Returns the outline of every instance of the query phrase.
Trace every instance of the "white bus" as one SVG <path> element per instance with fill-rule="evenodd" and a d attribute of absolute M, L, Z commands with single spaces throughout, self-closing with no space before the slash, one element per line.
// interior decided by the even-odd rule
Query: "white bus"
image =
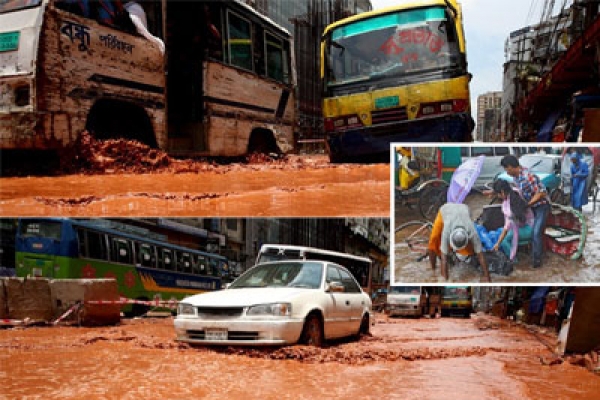
<path fill-rule="evenodd" d="M 0 8 L 0 150 L 58 150 L 76 142 L 84 130 L 99 139 L 116 138 L 134 139 L 176 155 L 239 156 L 255 151 L 286 153 L 294 149 L 293 132 L 296 125 L 296 104 L 292 38 L 288 32 L 240 0 L 221 0 L 175 1 L 159 0 L 139 1 L 138 18 L 130 16 L 126 0 L 1 0 Z"/>
<path fill-rule="evenodd" d="M 338 252 L 309 247 L 303 246 L 272 244 L 263 244 L 257 257 L 256 264 L 267 262 L 285 260 L 315 260 L 332 262 L 345 267 L 349 270 L 365 292 L 371 294 L 372 288 L 372 262 L 369 258 Z"/>

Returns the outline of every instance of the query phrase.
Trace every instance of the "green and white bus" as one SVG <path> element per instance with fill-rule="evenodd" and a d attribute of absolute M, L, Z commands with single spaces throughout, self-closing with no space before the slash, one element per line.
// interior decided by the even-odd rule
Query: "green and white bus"
<path fill-rule="evenodd" d="M 19 219 L 15 243 L 16 273 L 18 277 L 42 277 L 58 279 L 114 278 L 117 282 L 120 295 L 125 298 L 139 300 L 177 300 L 192 294 L 221 289 L 222 277 L 228 270 L 228 260 L 222 256 L 171 244 L 163 237 L 112 221 L 99 219 L 85 220 L 51 218 Z M 146 307 L 127 306 L 125 310 L 139 315 Z"/>

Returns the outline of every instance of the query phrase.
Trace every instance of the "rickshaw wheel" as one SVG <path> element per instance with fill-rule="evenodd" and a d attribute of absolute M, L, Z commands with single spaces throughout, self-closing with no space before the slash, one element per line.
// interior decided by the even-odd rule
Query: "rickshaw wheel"
<path fill-rule="evenodd" d="M 426 220 L 434 220 L 441 206 L 447 202 L 447 193 L 448 187 L 445 185 L 430 185 L 432 186 L 427 186 L 420 191 L 418 203 L 420 213 Z"/>
<path fill-rule="evenodd" d="M 558 188 L 555 189 L 550 192 L 550 199 L 552 203 L 563 205 L 566 205 L 566 201 L 565 201 L 567 196 L 563 191 L 562 189 Z"/>

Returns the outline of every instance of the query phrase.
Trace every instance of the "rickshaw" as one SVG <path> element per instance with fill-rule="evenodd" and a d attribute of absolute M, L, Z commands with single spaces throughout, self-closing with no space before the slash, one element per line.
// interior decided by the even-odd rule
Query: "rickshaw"
<path fill-rule="evenodd" d="M 447 193 L 452 173 L 452 168 L 460 164 L 460 148 L 446 148 L 428 147 L 410 148 L 402 147 L 396 149 L 395 166 L 396 179 L 395 192 L 395 205 L 418 210 L 422 217 L 429 221 L 434 219 L 439 209 L 447 200 Z"/>

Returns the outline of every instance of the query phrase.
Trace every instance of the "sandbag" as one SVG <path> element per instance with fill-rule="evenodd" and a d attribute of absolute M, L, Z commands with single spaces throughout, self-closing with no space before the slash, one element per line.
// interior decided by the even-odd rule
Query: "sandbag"
<path fill-rule="evenodd" d="M 513 270 L 514 264 L 503 251 L 486 251 L 483 253 L 487 264 L 489 272 L 499 275 L 507 276 L 511 274 Z M 478 269 L 481 269 L 480 265 Z"/>

